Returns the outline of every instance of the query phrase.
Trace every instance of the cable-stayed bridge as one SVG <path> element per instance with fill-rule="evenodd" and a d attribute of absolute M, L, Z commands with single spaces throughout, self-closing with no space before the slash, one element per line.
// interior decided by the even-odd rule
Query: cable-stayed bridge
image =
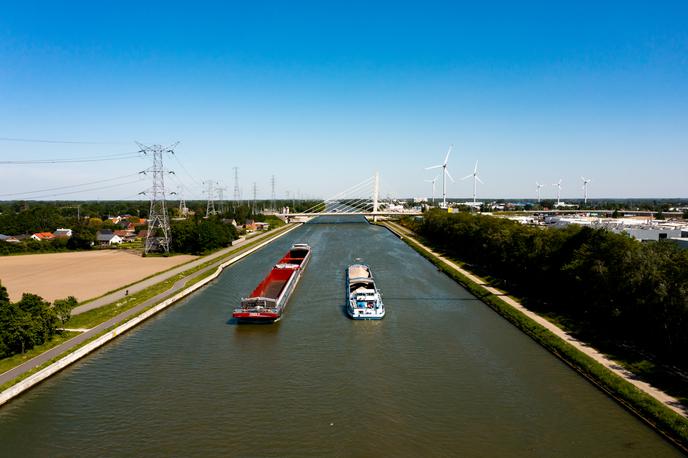
<path fill-rule="evenodd" d="M 398 209 L 392 209 L 379 200 L 379 174 L 376 174 L 340 192 L 325 199 L 321 202 L 301 212 L 287 213 L 280 213 L 278 215 L 286 218 L 299 217 L 331 216 L 348 215 L 359 215 L 375 217 L 379 216 L 406 215 L 418 215 L 422 213 L 418 212 L 402 211 Z"/>

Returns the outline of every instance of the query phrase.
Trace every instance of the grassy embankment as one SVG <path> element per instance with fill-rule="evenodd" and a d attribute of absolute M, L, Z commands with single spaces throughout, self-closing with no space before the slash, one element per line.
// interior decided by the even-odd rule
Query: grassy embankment
<path fill-rule="evenodd" d="M 267 237 L 252 241 L 233 250 L 220 257 L 208 261 L 168 279 L 127 297 L 126 301 L 119 301 L 72 317 L 66 324 L 65 328 L 92 328 L 170 289 L 178 280 L 192 276 L 183 287 L 186 288 L 200 281 L 213 273 L 215 269 L 210 267 L 225 262 L 228 258 L 242 253 L 261 243 L 273 238 L 292 226 L 282 226 Z M 62 333 L 69 338 L 56 337 L 51 341 L 24 354 L 24 359 L 18 355 L 0 360 L 0 365 L 3 369 L 0 373 L 9 370 L 38 355 L 74 337 L 78 333 Z M 127 317 L 84 342 L 67 350 L 58 356 L 9 382 L 0 386 L 0 390 L 6 389 L 90 342 L 119 326 L 133 317 Z M 171 293 L 155 303 L 162 302 L 177 293 Z M 152 304 L 139 312 L 144 313 L 156 304 Z M 196 276 L 192 274 L 207 268 L 207 271 Z"/>
<path fill-rule="evenodd" d="M 443 272 L 459 283 L 470 292 L 545 348 L 554 354 L 619 402 L 625 407 L 639 416 L 684 450 L 688 452 L 688 419 L 678 414 L 577 349 L 505 302 L 499 297 L 489 292 L 484 288 L 425 250 L 413 240 L 406 236 L 402 239 L 417 252 L 434 264 Z"/>

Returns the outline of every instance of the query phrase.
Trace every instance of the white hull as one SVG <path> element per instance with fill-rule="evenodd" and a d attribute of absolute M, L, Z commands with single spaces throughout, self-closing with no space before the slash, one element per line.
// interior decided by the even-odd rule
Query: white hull
<path fill-rule="evenodd" d="M 381 320 L 385 315 L 385 309 L 382 299 L 382 295 L 376 286 L 368 266 L 360 264 L 355 264 L 348 267 L 346 271 L 347 275 L 346 284 L 347 313 L 353 320 Z"/>

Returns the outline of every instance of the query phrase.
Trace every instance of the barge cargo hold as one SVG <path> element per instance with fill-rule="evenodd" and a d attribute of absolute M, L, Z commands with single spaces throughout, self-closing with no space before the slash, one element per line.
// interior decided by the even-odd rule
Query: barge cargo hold
<path fill-rule="evenodd" d="M 289 299 L 310 259 L 311 247 L 306 244 L 294 244 L 286 254 L 278 262 L 254 290 L 249 297 L 242 299 L 240 306 L 234 309 L 232 317 L 240 322 L 267 323 L 275 322 L 280 320 Z"/>

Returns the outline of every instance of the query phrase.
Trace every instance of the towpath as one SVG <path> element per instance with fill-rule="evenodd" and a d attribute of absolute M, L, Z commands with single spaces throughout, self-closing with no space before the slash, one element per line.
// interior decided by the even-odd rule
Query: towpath
<path fill-rule="evenodd" d="M 484 280 L 465 270 L 450 260 L 418 241 L 413 232 L 391 221 L 385 221 L 385 225 L 401 238 L 409 238 L 424 250 L 440 260 L 489 292 L 500 297 L 505 302 L 571 345 L 631 384 L 647 394 L 653 397 L 680 415 L 688 418 L 688 412 L 678 400 L 659 389 L 640 379 L 634 374 L 622 367 L 619 363 L 612 360 L 584 342 L 577 339 L 546 319 L 524 307 L 521 303 L 507 296 L 505 292 L 491 286 Z"/>
<path fill-rule="evenodd" d="M 192 268 L 203 263 L 217 259 L 215 263 L 177 281 L 171 288 L 120 314 L 108 320 L 37 356 L 10 370 L 0 374 L 0 386 L 56 358 L 71 349 L 97 336 L 109 328 L 137 315 L 157 303 L 174 294 L 184 288 L 187 282 L 204 274 L 210 270 L 214 270 L 221 264 L 242 255 L 246 250 L 240 250 L 241 246 L 247 243 L 278 235 L 291 229 L 287 228 L 276 232 L 271 231 L 241 242 L 212 254 L 198 259 L 174 269 L 155 276 L 129 287 L 130 294 L 167 279 L 174 275 Z M 99 307 L 124 299 L 123 289 L 98 299 Z M 226 258 L 218 259 L 232 250 L 238 250 L 235 254 Z"/>

